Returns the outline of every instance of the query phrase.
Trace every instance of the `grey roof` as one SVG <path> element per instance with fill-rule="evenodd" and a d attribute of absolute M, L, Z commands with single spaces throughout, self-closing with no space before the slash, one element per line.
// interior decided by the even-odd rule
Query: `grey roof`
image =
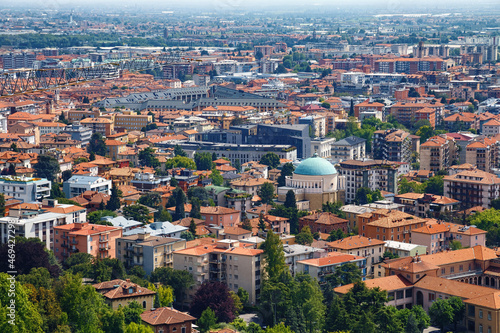
<path fill-rule="evenodd" d="M 167 235 L 188 230 L 188 228 L 183 226 L 175 225 L 169 222 L 155 222 L 140 228 L 136 228 L 129 231 L 123 233 L 124 236 L 126 236 L 143 233 L 148 233 L 153 236 Z"/>
<path fill-rule="evenodd" d="M 366 142 L 366 139 L 360 138 L 355 136 L 352 136 L 345 138 L 334 143 L 331 145 L 338 146 L 348 146 L 356 145 L 361 143 Z"/>
<path fill-rule="evenodd" d="M 287 257 L 294 256 L 308 253 L 317 252 L 327 252 L 323 249 L 317 248 L 309 246 L 294 244 L 288 245 L 290 244 L 285 244 L 283 247 L 284 253 L 286 258 Z"/>
<path fill-rule="evenodd" d="M 122 216 L 119 216 L 114 218 L 111 216 L 106 216 L 101 219 L 110 222 L 113 226 L 117 227 L 121 227 L 125 229 L 128 228 L 136 227 L 137 226 L 141 226 L 143 223 L 133 220 L 129 220 Z"/>

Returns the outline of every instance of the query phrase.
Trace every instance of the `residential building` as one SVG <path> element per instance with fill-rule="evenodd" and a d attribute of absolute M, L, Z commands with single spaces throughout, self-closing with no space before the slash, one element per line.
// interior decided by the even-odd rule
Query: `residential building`
<path fill-rule="evenodd" d="M 120 129 L 125 129 L 128 131 L 132 131 L 136 130 L 139 131 L 145 127 L 149 124 L 153 122 L 153 116 L 149 115 L 127 114 L 116 114 L 114 120 L 114 126 L 117 130 Z"/>
<path fill-rule="evenodd" d="M 435 172 L 446 169 L 452 165 L 457 159 L 457 148 L 453 138 L 444 134 L 429 138 L 426 142 L 420 145 L 420 170 L 429 170 Z"/>
<path fill-rule="evenodd" d="M 106 140 L 105 142 L 108 153 L 110 158 L 115 161 L 119 159 L 119 155 L 127 150 L 127 143 L 122 142 L 117 140 Z"/>
<path fill-rule="evenodd" d="M 188 302 L 190 302 L 194 293 L 199 285 L 206 281 L 219 281 L 225 283 L 232 291 L 237 292 L 240 287 L 246 290 L 249 294 L 249 300 L 250 304 L 256 304 L 260 296 L 261 284 L 261 258 L 264 250 L 247 248 L 241 245 L 239 241 L 226 239 L 219 241 L 215 244 L 211 245 L 201 245 L 174 252 L 174 269 L 185 270 L 192 274 L 195 282 L 193 289 L 189 291 Z"/>
<path fill-rule="evenodd" d="M 76 121 L 70 125 L 66 126 L 62 132 L 67 133 L 71 135 L 71 139 L 73 140 L 80 141 L 82 146 L 86 146 L 89 142 L 92 135 L 92 129 L 84 126 L 79 123 L 81 122 Z"/>
<path fill-rule="evenodd" d="M 355 160 L 364 159 L 366 156 L 366 139 L 359 138 L 355 136 L 351 136 L 336 142 L 332 144 L 331 149 L 331 156 L 332 160 L 341 162 L 347 160 Z"/>
<path fill-rule="evenodd" d="M 186 240 L 178 238 L 163 237 L 157 236 L 152 236 L 148 233 L 139 233 L 134 235 L 124 236 L 116 239 L 116 248 L 117 252 L 116 257 L 125 264 L 126 267 L 130 268 L 134 266 L 141 266 L 148 276 L 157 268 L 162 267 L 173 267 L 173 252 L 179 250 L 185 249 L 186 245 Z"/>
<path fill-rule="evenodd" d="M 397 121 L 405 126 L 414 123 L 419 119 L 426 119 L 430 121 L 435 118 L 435 124 L 439 124 L 442 118 L 444 110 L 444 105 L 440 103 L 416 103 L 398 102 L 390 106 L 390 114 L 396 117 Z M 428 112 L 430 108 L 435 111 L 435 115 L 430 115 Z M 424 109 L 426 111 L 422 114 L 418 114 L 419 111 Z"/>
<path fill-rule="evenodd" d="M 351 204 L 347 205 L 343 205 L 340 209 L 345 214 L 346 218 L 348 221 L 348 231 L 350 232 L 355 231 L 356 234 L 357 232 L 357 216 L 360 214 L 368 213 L 374 211 L 375 209 L 364 206 L 360 206 Z"/>
<path fill-rule="evenodd" d="M 374 110 L 383 112 L 385 109 L 385 104 L 372 101 L 369 100 L 371 99 L 368 99 L 364 101 L 355 105 L 354 106 L 354 116 L 358 118 L 360 117 L 360 113 L 363 112 L 368 111 L 372 111 Z"/>
<path fill-rule="evenodd" d="M 118 227 L 92 224 L 82 221 L 77 223 L 54 226 L 54 240 L 52 249 L 55 255 L 60 261 L 64 261 L 72 254 L 77 252 L 88 253 L 98 258 L 116 258 L 116 253 L 115 240 L 122 236 L 122 229 Z"/>
<path fill-rule="evenodd" d="M 179 311 L 170 307 L 162 307 L 159 308 L 148 310 L 141 313 L 142 322 L 151 328 L 154 333 L 168 333 L 166 332 L 188 333 L 199 332 L 193 328 L 194 321 L 198 319 L 185 312 Z"/>
<path fill-rule="evenodd" d="M 375 131 L 373 135 L 372 150 L 374 159 L 409 163 L 411 160 L 411 153 L 412 141 L 409 133 L 402 130 L 392 129 L 387 130 L 381 130 Z"/>
<path fill-rule="evenodd" d="M 466 163 L 474 165 L 480 170 L 487 172 L 492 172 L 494 168 L 497 168 L 498 160 L 498 155 L 499 143 L 496 139 L 492 138 L 483 138 L 471 143 L 466 146 Z"/>
<path fill-rule="evenodd" d="M 450 241 L 457 241 L 461 243 L 463 247 L 486 246 L 486 231 L 480 229 L 474 226 L 467 226 L 438 221 L 435 223 L 430 223 L 424 226 L 411 231 L 411 235 L 412 243 L 426 246 L 429 254 L 432 254 L 450 249 Z"/>
<path fill-rule="evenodd" d="M 427 253 L 427 247 L 423 245 L 406 243 L 402 242 L 394 241 L 385 241 L 385 252 L 389 252 L 401 258 L 406 257 L 413 257 Z"/>
<path fill-rule="evenodd" d="M 327 254 L 326 250 L 314 247 L 296 244 L 284 244 L 283 246 L 285 257 L 285 262 L 288 266 L 293 277 L 297 272 L 297 262 L 303 260 L 325 257 Z"/>
<path fill-rule="evenodd" d="M 404 212 L 421 217 L 432 217 L 437 218 L 442 214 L 451 212 L 457 209 L 460 202 L 457 200 L 443 196 L 438 195 L 408 192 L 404 194 L 396 195 L 394 198 L 394 202 L 398 204 L 403 204 L 405 207 Z"/>
<path fill-rule="evenodd" d="M 297 262 L 297 272 L 302 273 L 309 274 L 313 279 L 317 279 L 320 284 L 326 283 L 326 277 L 335 273 L 336 268 L 345 264 L 351 263 L 357 266 L 361 270 L 361 275 L 363 282 L 366 278 L 367 273 L 366 264 L 366 258 L 359 256 L 343 253 L 331 252 L 326 256 L 321 258 L 317 258 L 302 260 Z"/>
<path fill-rule="evenodd" d="M 104 297 L 106 303 L 114 310 L 124 307 L 135 301 L 141 305 L 143 309 L 150 309 L 154 308 L 154 301 L 156 292 L 140 286 L 140 285 L 133 283 L 128 279 L 125 280 L 117 279 L 115 280 L 107 281 L 91 285 L 96 289 L 96 291 Z"/>
<path fill-rule="evenodd" d="M 342 239 L 327 243 L 329 253 L 330 252 L 336 252 L 349 254 L 359 256 L 366 258 L 366 273 L 367 277 L 373 277 L 375 264 L 381 261 L 381 257 L 383 256 L 385 243 L 379 240 L 365 237 L 360 235 L 347 237 Z"/>
<path fill-rule="evenodd" d="M 397 182 L 399 164 L 387 161 L 377 160 L 348 160 L 340 163 L 338 167 L 339 174 L 345 178 L 346 188 L 346 202 L 350 203 L 354 202 L 357 190 L 362 187 L 370 188 L 372 191 L 377 190 L 385 191 L 393 193 L 398 193 Z"/>
<path fill-rule="evenodd" d="M 152 236 L 164 237 L 175 238 L 180 238 L 181 233 L 188 230 L 190 228 L 179 225 L 175 225 L 169 222 L 153 222 L 139 228 L 135 228 L 123 233 L 124 236 L 127 236 L 139 234 L 148 234 Z"/>
<path fill-rule="evenodd" d="M 304 226 L 309 226 L 312 233 L 322 233 L 329 234 L 335 230 L 340 230 L 347 234 L 348 232 L 348 221 L 344 219 L 340 218 L 336 215 L 329 212 L 323 212 L 321 213 L 317 212 L 309 215 L 304 216 L 299 219 L 299 232 Z"/>
<path fill-rule="evenodd" d="M 411 242 L 411 230 L 421 227 L 427 224 L 427 220 L 396 210 L 379 209 L 370 213 L 367 213 L 358 215 L 358 220 L 359 234 L 371 238 L 384 241 L 391 240 L 406 242 Z"/>
<path fill-rule="evenodd" d="M 112 186 L 112 181 L 99 177 L 83 176 L 75 175 L 63 183 L 63 190 L 67 198 L 72 198 L 78 196 L 86 191 L 93 191 L 110 195 Z"/>
<path fill-rule="evenodd" d="M 319 155 L 321 157 L 325 158 L 329 158 L 331 157 L 332 147 L 335 142 L 335 138 L 334 138 L 315 137 L 317 138 L 312 139 L 311 142 L 311 151 L 313 151 Z"/>
<path fill-rule="evenodd" d="M 473 170 L 471 171 L 463 171 L 453 175 L 444 176 L 444 195 L 450 198 L 460 201 L 462 208 L 470 208 L 476 206 L 481 206 L 487 209 L 491 208 L 491 200 L 497 199 L 500 195 L 500 179 L 496 175 L 479 170 Z"/>
<path fill-rule="evenodd" d="M 11 196 L 16 199 L 20 200 L 27 203 L 39 201 L 50 196 L 51 182 L 44 178 L 40 178 L 9 176 L 3 176 L 0 180 L 0 193 Z"/>
<path fill-rule="evenodd" d="M 105 118 L 85 118 L 80 120 L 81 125 L 91 129 L 93 133 L 99 133 L 105 137 L 114 133 L 114 124 L 113 120 Z"/>

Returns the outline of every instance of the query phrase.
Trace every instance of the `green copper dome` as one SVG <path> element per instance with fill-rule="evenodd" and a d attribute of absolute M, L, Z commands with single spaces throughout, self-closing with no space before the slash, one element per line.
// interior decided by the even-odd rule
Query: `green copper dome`
<path fill-rule="evenodd" d="M 301 162 L 295 171 L 294 174 L 305 175 L 316 176 L 329 175 L 337 173 L 335 167 L 329 162 L 325 159 L 320 157 L 315 153 L 313 156 Z"/>

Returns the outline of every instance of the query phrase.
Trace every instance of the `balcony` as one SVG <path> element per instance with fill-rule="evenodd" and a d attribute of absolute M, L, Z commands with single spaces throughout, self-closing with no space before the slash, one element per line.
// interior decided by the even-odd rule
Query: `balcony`
<path fill-rule="evenodd" d="M 78 241 L 74 239 L 73 240 L 72 239 L 70 243 L 74 245 L 77 245 L 78 243 Z"/>
<path fill-rule="evenodd" d="M 100 246 L 99 249 L 99 251 L 107 251 L 111 248 L 108 246 Z"/>
<path fill-rule="evenodd" d="M 68 246 L 70 245 L 66 243 L 62 243 L 61 246 L 61 247 L 66 248 L 70 247 Z"/>

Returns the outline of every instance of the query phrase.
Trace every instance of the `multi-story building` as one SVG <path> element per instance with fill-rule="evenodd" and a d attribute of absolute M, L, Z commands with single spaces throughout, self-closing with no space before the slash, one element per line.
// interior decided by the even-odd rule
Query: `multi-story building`
<path fill-rule="evenodd" d="M 385 252 L 389 252 L 396 255 L 400 258 L 407 257 L 413 257 L 418 255 L 427 254 L 427 247 L 422 245 L 406 243 L 394 241 L 390 241 L 385 241 Z M 379 275 L 380 276 L 383 274 Z"/>
<path fill-rule="evenodd" d="M 404 205 L 404 212 L 421 217 L 431 217 L 438 218 L 440 214 L 442 214 L 457 209 L 460 202 L 454 199 L 439 195 L 418 193 L 409 192 L 404 194 L 396 195 L 394 198 L 394 203 L 400 204 Z"/>
<path fill-rule="evenodd" d="M 317 258 L 302 260 L 297 262 L 297 272 L 302 273 L 309 274 L 313 279 L 317 279 L 320 284 L 325 283 L 326 277 L 335 273 L 337 267 L 344 265 L 342 264 L 353 263 L 361 270 L 362 280 L 365 280 L 367 272 L 366 265 L 366 258 L 359 256 L 343 253 L 331 252 L 326 256 L 321 258 Z"/>
<path fill-rule="evenodd" d="M 354 231 L 357 233 L 357 216 L 360 214 L 368 213 L 374 211 L 375 209 L 364 206 L 352 205 L 354 204 L 350 204 L 342 206 L 340 210 L 345 214 L 346 218 L 348 221 L 348 228 L 349 232 Z"/>
<path fill-rule="evenodd" d="M 355 105 L 354 106 L 354 113 L 355 117 L 359 118 L 360 117 L 360 113 L 366 111 L 372 111 L 374 110 L 382 112 L 385 110 L 385 104 L 371 101 L 368 99 L 364 101 Z"/>
<path fill-rule="evenodd" d="M 249 292 L 249 302 L 254 305 L 258 300 L 260 296 L 262 272 L 261 274 L 261 266 L 262 250 L 248 248 L 241 246 L 239 241 L 226 239 L 218 241 L 215 245 L 201 245 L 174 252 L 174 269 L 189 271 L 193 276 L 195 284 L 193 288 L 188 293 L 188 301 L 190 302 L 194 293 L 199 285 L 206 281 L 217 281 L 225 283 L 232 291 L 237 292 L 240 287 Z"/>
<path fill-rule="evenodd" d="M 488 138 L 483 138 L 471 143 L 466 146 L 466 163 L 474 165 L 480 170 L 487 172 L 492 172 L 493 168 L 496 168 L 497 166 L 499 143 L 497 140 Z"/>
<path fill-rule="evenodd" d="M 355 136 L 351 136 L 335 142 L 331 144 L 331 158 L 335 161 L 339 161 L 364 159 L 366 156 L 366 140 Z"/>
<path fill-rule="evenodd" d="M 299 230 L 308 225 L 312 233 L 321 233 L 330 234 L 334 230 L 341 230 L 345 233 L 349 232 L 348 231 L 348 221 L 344 219 L 340 218 L 336 215 L 329 212 L 324 212 L 320 213 L 315 213 L 299 218 Z"/>
<path fill-rule="evenodd" d="M 500 179 L 496 175 L 479 170 L 472 170 L 470 171 L 463 171 L 453 175 L 444 176 L 444 195 L 450 198 L 460 201 L 462 208 L 468 208 L 476 206 L 481 206 L 487 209 L 490 208 L 491 200 L 497 199 L 500 195 Z"/>
<path fill-rule="evenodd" d="M 125 263 L 126 267 L 141 266 L 148 275 L 159 267 L 173 267 L 173 252 L 179 250 L 185 249 L 187 243 L 184 239 L 164 237 L 152 236 L 147 233 L 140 233 L 122 237 L 116 239 L 116 258 Z"/>
<path fill-rule="evenodd" d="M 139 131 L 153 121 L 153 117 L 150 115 L 125 114 L 116 114 L 114 121 L 114 127 L 118 130 L 119 128 L 124 129 L 128 131 Z"/>
<path fill-rule="evenodd" d="M 26 53 L 13 53 L 5 54 L 1 56 L 3 64 L 3 69 L 6 70 L 24 68 L 33 68 L 33 65 L 36 60 L 36 53 Z"/>
<path fill-rule="evenodd" d="M 71 139 L 73 140 L 80 141 L 82 146 L 86 146 L 89 142 L 92 135 L 92 129 L 84 126 L 79 123 L 81 122 L 74 122 L 73 124 L 69 125 L 64 128 L 63 132 L 71 135 Z"/>
<path fill-rule="evenodd" d="M 486 231 L 480 229 L 474 226 L 467 226 L 438 221 L 437 223 L 430 223 L 420 228 L 415 229 L 411 231 L 411 235 L 412 243 L 422 245 L 427 247 L 428 253 L 432 254 L 450 249 L 450 241 L 454 240 L 460 242 L 463 247 L 471 247 L 479 245 L 486 246 Z"/>
<path fill-rule="evenodd" d="M 81 124 L 86 127 L 91 129 L 93 133 L 99 133 L 104 136 L 106 136 L 110 135 L 114 133 L 114 124 L 113 120 L 105 118 L 85 118 L 80 121 Z"/>
<path fill-rule="evenodd" d="M 429 170 L 435 172 L 446 169 L 452 165 L 457 159 L 457 149 L 453 138 L 444 134 L 429 138 L 426 142 L 420 145 L 420 170 Z"/>
<path fill-rule="evenodd" d="M 365 237 L 360 235 L 347 237 L 342 239 L 327 243 L 329 253 L 330 252 L 336 252 L 359 256 L 366 258 L 366 264 L 367 268 L 366 273 L 367 277 L 374 277 L 374 265 L 379 262 L 385 251 L 384 247 L 385 243 L 379 240 Z"/>
<path fill-rule="evenodd" d="M 154 308 L 154 301 L 156 292 L 140 286 L 137 284 L 131 282 L 130 279 L 125 280 L 115 279 L 117 280 L 106 281 L 92 285 L 96 290 L 98 292 L 103 295 L 106 303 L 114 310 L 116 310 L 129 304 L 134 301 L 140 304 L 144 310 Z"/>
<path fill-rule="evenodd" d="M 373 137 L 372 150 L 374 159 L 408 163 L 411 161 L 411 153 L 412 141 L 409 133 L 402 130 L 390 129 L 392 130 L 379 130 L 374 132 Z"/>
<path fill-rule="evenodd" d="M 362 187 L 368 187 L 373 191 L 377 189 L 393 193 L 397 193 L 397 180 L 399 164 L 380 160 L 365 160 L 363 161 L 349 160 L 341 162 L 337 169 L 341 175 L 345 177 L 346 189 L 346 202 L 351 203 L 354 201 L 357 190 Z"/>
<path fill-rule="evenodd" d="M 285 262 L 288 266 L 293 277 L 297 272 L 297 262 L 303 260 L 325 257 L 327 254 L 327 250 L 309 246 L 294 244 L 284 244 L 283 246 L 285 257 Z"/>
<path fill-rule="evenodd" d="M 63 183 L 63 190 L 67 198 L 72 198 L 81 194 L 87 191 L 93 191 L 110 195 L 112 186 L 112 180 L 108 180 L 100 177 L 96 177 L 75 175 Z"/>
<path fill-rule="evenodd" d="M 79 252 L 88 253 L 97 258 L 116 258 L 116 239 L 122 237 L 122 228 L 117 227 L 93 224 L 86 222 L 81 222 L 63 225 L 54 226 L 54 240 L 52 249 L 55 255 L 59 260 L 63 261 L 68 258 L 71 254 Z"/>
<path fill-rule="evenodd" d="M 444 110 L 444 105 L 440 103 L 416 103 L 398 102 L 391 106 L 390 107 L 390 114 L 396 117 L 399 123 L 406 125 L 411 125 L 415 123 L 419 119 L 426 119 L 430 121 L 434 118 L 436 125 L 441 123 L 442 118 Z M 428 114 L 428 109 L 436 110 L 434 117 Z M 423 109 L 427 110 L 420 115 L 417 115 L 418 110 L 419 111 Z"/>
<path fill-rule="evenodd" d="M 380 209 L 369 213 L 367 213 L 358 215 L 358 220 L 359 234 L 371 238 L 384 241 L 391 240 L 406 242 L 411 242 L 411 230 L 422 227 L 427 224 L 427 220 L 396 210 Z"/>
<path fill-rule="evenodd" d="M 39 201 L 50 196 L 51 182 L 46 179 L 42 178 L 19 177 L 13 176 L 3 176 L 0 180 L 0 192 L 27 203 L 32 202 Z"/>

